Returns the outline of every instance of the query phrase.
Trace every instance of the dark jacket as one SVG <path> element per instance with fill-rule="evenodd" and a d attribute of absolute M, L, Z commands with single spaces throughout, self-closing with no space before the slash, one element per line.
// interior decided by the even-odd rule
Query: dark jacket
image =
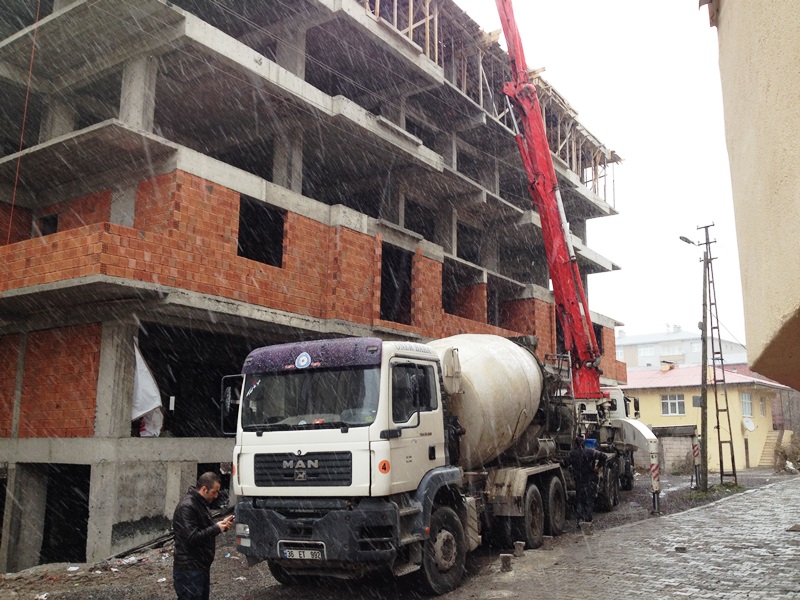
<path fill-rule="evenodd" d="M 216 543 L 214 538 L 222 532 L 212 519 L 206 501 L 194 488 L 190 488 L 182 500 L 178 503 L 173 516 L 173 528 L 175 540 L 174 563 L 173 570 L 178 571 L 209 571 L 215 556 Z"/>
<path fill-rule="evenodd" d="M 589 448 L 573 448 L 570 453 L 569 457 L 575 479 L 578 486 L 584 485 L 589 483 L 593 480 L 594 474 L 594 462 L 597 460 L 600 466 L 605 465 L 607 458 L 605 454 L 596 450 Z"/>

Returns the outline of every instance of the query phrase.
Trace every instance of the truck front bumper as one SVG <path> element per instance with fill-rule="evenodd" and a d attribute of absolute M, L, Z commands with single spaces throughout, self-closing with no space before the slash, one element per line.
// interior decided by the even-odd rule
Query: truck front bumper
<path fill-rule="evenodd" d="M 396 503 L 370 498 L 348 500 L 317 498 L 266 498 L 244 497 L 239 499 L 236 508 L 237 550 L 252 559 L 278 561 L 287 568 L 300 569 L 312 568 L 316 565 L 336 563 L 346 569 L 348 564 L 361 569 L 368 566 L 393 565 L 399 545 L 399 512 Z"/>

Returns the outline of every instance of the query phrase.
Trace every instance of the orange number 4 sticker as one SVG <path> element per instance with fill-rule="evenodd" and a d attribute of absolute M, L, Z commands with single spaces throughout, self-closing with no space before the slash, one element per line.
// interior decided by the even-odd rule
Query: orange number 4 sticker
<path fill-rule="evenodd" d="M 389 473 L 390 469 L 390 464 L 388 460 L 383 460 L 378 464 L 378 469 L 381 473 L 385 474 Z"/>

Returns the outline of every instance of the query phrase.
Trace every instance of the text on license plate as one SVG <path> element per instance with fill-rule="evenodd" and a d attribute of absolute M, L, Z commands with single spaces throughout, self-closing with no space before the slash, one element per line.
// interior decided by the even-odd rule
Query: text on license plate
<path fill-rule="evenodd" d="M 324 560 L 323 554 L 321 550 L 301 549 L 285 548 L 281 551 L 283 552 L 283 557 L 288 559 Z"/>

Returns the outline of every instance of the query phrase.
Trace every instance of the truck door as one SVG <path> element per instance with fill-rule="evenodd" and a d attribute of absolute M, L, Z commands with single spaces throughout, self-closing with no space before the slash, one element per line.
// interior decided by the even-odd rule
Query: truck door
<path fill-rule="evenodd" d="M 445 465 L 443 416 L 436 367 L 431 363 L 400 358 L 391 363 L 391 418 L 393 427 L 401 430 L 401 436 L 391 440 L 391 493 L 398 493 L 416 489 L 422 477 L 433 467 Z"/>

